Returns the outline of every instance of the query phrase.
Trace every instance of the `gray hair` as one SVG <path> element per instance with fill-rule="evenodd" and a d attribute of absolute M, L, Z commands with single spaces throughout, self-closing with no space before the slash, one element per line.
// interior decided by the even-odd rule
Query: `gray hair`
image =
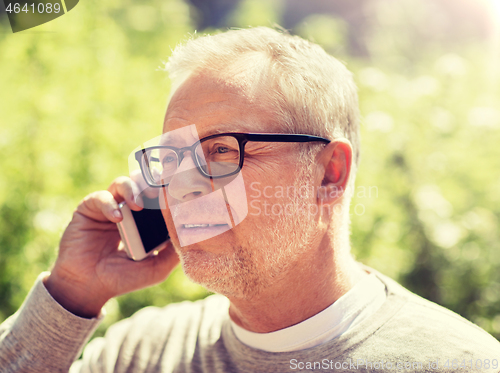
<path fill-rule="evenodd" d="M 346 138 L 351 142 L 353 149 L 353 162 L 352 179 L 359 162 L 359 113 L 357 91 L 352 75 L 342 63 L 325 52 L 320 46 L 282 31 L 278 31 L 265 27 L 232 30 L 212 36 L 207 36 L 191 39 L 174 50 L 165 67 L 172 81 L 172 94 L 192 73 L 211 72 L 222 78 L 240 75 L 250 77 L 249 86 L 272 108 L 279 123 L 283 125 L 285 131 L 291 133 L 304 133 L 325 137 L 331 139 L 342 137 Z"/>

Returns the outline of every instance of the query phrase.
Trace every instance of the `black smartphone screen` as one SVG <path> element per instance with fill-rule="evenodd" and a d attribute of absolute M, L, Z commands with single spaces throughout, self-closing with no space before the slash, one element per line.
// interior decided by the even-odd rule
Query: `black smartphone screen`
<path fill-rule="evenodd" d="M 131 211 L 141 238 L 145 251 L 148 253 L 156 248 L 161 244 L 166 241 L 169 237 L 168 231 L 162 214 L 160 208 L 158 198 L 152 199 L 143 197 L 144 205 L 144 209 L 140 211 Z"/>

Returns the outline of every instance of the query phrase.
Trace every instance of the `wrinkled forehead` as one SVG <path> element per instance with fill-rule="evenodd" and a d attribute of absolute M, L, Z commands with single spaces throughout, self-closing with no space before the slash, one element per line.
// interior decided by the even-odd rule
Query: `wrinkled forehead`
<path fill-rule="evenodd" d="M 161 135 L 142 143 L 141 145 L 134 150 L 134 152 L 142 148 L 154 147 L 159 146 L 170 146 L 178 148 L 189 146 L 200 140 L 195 123 L 184 127 L 178 128 L 174 130 L 169 131 Z"/>
<path fill-rule="evenodd" d="M 182 147 L 189 146 L 198 141 L 199 141 L 199 137 L 195 123 L 187 126 L 183 127 L 163 133 L 158 139 L 158 145 L 172 146 L 181 148 Z"/>
<path fill-rule="evenodd" d="M 229 125 L 250 124 L 254 127 L 256 123 L 268 122 L 271 117 L 263 96 L 259 97 L 249 91 L 247 81 L 237 78 L 225 79 L 211 75 L 202 75 L 198 74 L 190 77 L 180 85 L 170 100 L 164 120 L 163 132 L 168 133 L 175 129 L 193 124 L 197 125 L 199 135 L 203 137 L 209 134 L 219 132 L 220 126 Z M 254 131 L 258 128 L 247 128 L 250 131 Z M 235 132 L 231 128 L 228 132 Z"/>

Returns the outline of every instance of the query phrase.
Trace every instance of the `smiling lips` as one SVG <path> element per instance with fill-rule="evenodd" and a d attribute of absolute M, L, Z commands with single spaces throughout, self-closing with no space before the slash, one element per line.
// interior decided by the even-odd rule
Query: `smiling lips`
<path fill-rule="evenodd" d="M 204 232 L 209 236 L 228 230 L 232 228 L 231 219 L 229 216 L 225 201 L 221 198 L 213 198 L 217 195 L 210 195 L 175 205 L 171 207 L 172 214 L 176 229 L 180 235 L 188 235 L 201 234 Z"/>
<path fill-rule="evenodd" d="M 209 228 L 223 226 L 227 226 L 227 224 L 223 223 L 221 224 L 183 224 L 180 226 L 184 229 L 205 228 Z"/>
<path fill-rule="evenodd" d="M 231 229 L 232 228 L 231 219 L 228 213 L 224 199 L 214 201 L 207 198 L 205 200 L 199 199 L 186 202 L 176 206 L 173 216 L 175 225 L 181 246 L 185 246 L 203 241 L 219 235 Z M 182 205 L 181 209 L 177 208 Z M 205 203 L 200 203 L 202 201 Z"/>
<path fill-rule="evenodd" d="M 181 224 L 177 226 L 177 231 L 181 246 L 184 246 L 200 242 L 205 240 L 219 235 L 231 229 L 231 225 L 224 223 L 189 223 L 185 224 Z"/>
<path fill-rule="evenodd" d="M 229 203 L 225 194 L 221 188 L 215 191 L 187 201 L 178 201 L 173 198 L 169 199 L 169 206 L 177 233 L 181 247 L 197 243 L 212 238 L 232 229 L 235 224 L 233 218 L 233 210 Z"/>
<path fill-rule="evenodd" d="M 203 234 L 204 232 L 209 235 L 221 231 L 227 230 L 231 228 L 230 224 L 227 222 L 223 222 L 224 219 L 220 217 L 218 219 L 210 218 L 204 219 L 198 216 L 196 220 L 194 219 L 189 222 L 186 222 L 187 218 L 183 223 L 176 224 L 176 229 L 180 235 L 184 235 Z M 216 222 L 212 222 L 208 223 L 208 221 L 212 221 L 216 220 Z"/>

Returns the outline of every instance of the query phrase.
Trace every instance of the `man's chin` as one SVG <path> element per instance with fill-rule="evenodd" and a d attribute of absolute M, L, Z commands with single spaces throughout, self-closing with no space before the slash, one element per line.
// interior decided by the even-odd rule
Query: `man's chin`
<path fill-rule="evenodd" d="M 176 237 L 172 237 L 172 242 L 177 253 L 181 259 L 181 263 L 186 262 L 195 265 L 197 261 L 204 262 L 213 256 L 208 253 L 213 253 L 222 254 L 225 245 L 227 247 L 227 240 L 225 244 L 217 237 L 212 238 L 201 241 L 196 241 L 186 243 L 185 237 L 181 237 L 177 233 Z"/>
<path fill-rule="evenodd" d="M 250 268 L 250 263 L 244 262 L 233 254 L 225 255 L 217 254 L 204 250 L 197 249 L 191 246 L 188 250 L 181 248 L 179 254 L 183 270 L 187 277 L 192 281 L 204 287 L 210 291 L 224 295 L 228 297 L 249 297 L 251 292 L 255 292 L 257 287 L 253 279 L 255 274 Z"/>
<path fill-rule="evenodd" d="M 199 245 L 189 245 L 191 246 L 181 248 L 179 255 L 183 269 L 187 277 L 191 279 L 192 281 L 205 286 L 212 282 L 220 282 L 222 277 L 225 275 L 227 276 L 229 271 L 227 260 L 220 255 L 215 254 L 197 247 Z"/>
<path fill-rule="evenodd" d="M 208 266 L 210 262 L 214 260 L 214 254 L 209 252 L 201 247 L 199 244 L 194 244 L 188 246 L 182 247 L 177 250 L 182 264 L 184 268 L 189 270 L 196 269 L 200 270 Z"/>

